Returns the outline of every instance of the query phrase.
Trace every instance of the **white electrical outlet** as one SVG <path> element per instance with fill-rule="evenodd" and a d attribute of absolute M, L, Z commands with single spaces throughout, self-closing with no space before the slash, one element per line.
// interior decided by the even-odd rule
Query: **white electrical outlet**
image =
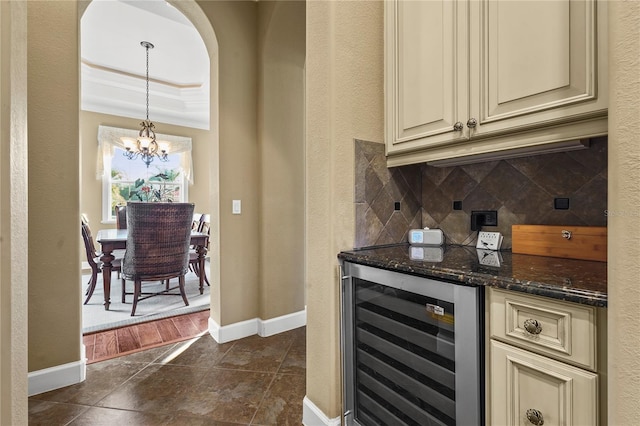
<path fill-rule="evenodd" d="M 502 257 L 500 252 L 491 250 L 477 249 L 477 253 L 479 262 L 482 265 L 496 267 L 500 267 L 502 262 Z"/>
<path fill-rule="evenodd" d="M 477 241 L 476 248 L 481 249 L 495 250 L 499 250 L 501 246 L 503 239 L 502 235 L 498 232 L 480 232 Z"/>

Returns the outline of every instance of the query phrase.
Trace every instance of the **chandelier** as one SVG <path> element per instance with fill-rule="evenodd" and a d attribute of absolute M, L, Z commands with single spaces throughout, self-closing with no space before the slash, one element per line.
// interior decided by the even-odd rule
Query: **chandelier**
<path fill-rule="evenodd" d="M 164 162 L 168 161 L 168 146 L 165 144 L 159 144 L 156 140 L 156 136 L 154 130 L 155 126 L 149 119 L 149 50 L 154 48 L 153 44 L 143 40 L 140 45 L 145 48 L 146 52 L 146 119 L 140 123 L 141 128 L 139 135 L 136 139 L 130 138 L 122 138 L 125 148 L 124 156 L 131 160 L 140 157 L 147 167 L 157 158 Z"/>

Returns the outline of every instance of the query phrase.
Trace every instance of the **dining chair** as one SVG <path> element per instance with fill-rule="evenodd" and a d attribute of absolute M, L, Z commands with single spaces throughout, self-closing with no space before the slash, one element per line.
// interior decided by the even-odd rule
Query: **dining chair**
<path fill-rule="evenodd" d="M 121 205 L 119 204 L 115 206 L 116 228 L 119 229 L 127 229 L 126 210 L 127 205 Z"/>
<path fill-rule="evenodd" d="M 100 260 L 100 253 L 96 251 L 91 231 L 86 216 L 82 215 L 81 226 L 81 231 L 83 239 L 87 261 L 91 269 L 91 275 L 86 293 L 86 298 L 83 304 L 87 304 L 94 292 L 97 282 L 97 276 L 101 271 L 102 262 Z M 112 271 L 120 273 L 121 269 L 121 257 L 116 257 L 112 263 Z"/>
<path fill-rule="evenodd" d="M 199 263 L 198 254 L 195 247 L 192 247 L 189 253 L 189 268 L 199 277 L 201 272 L 200 270 Z M 196 231 L 204 233 L 210 235 L 210 214 L 202 214 L 199 219 L 199 223 Z M 204 275 L 204 279 L 207 285 L 210 286 L 206 272 L 207 271 L 201 271 Z M 207 249 L 209 249 L 209 244 L 207 244 Z"/>
<path fill-rule="evenodd" d="M 192 227 L 192 231 L 196 231 L 199 229 L 200 225 L 200 221 L 202 217 L 202 214 L 200 213 L 195 213 L 193 214 Z"/>
<path fill-rule="evenodd" d="M 133 294 L 133 302 L 131 316 L 135 315 L 138 302 L 154 296 L 165 295 L 181 295 L 185 305 L 189 305 L 184 287 L 185 283 L 185 275 L 189 269 L 189 255 L 190 237 L 194 206 L 194 203 L 143 203 L 133 202 L 127 204 L 128 229 L 126 250 L 122 264 L 122 293 L 123 301 L 127 294 Z M 142 293 L 142 282 L 151 281 L 159 281 L 163 282 L 178 277 L 178 285 L 173 287 L 166 287 L 160 291 Z M 126 291 L 126 280 L 134 281 L 134 288 L 132 293 Z M 179 288 L 179 293 L 170 292 Z"/>

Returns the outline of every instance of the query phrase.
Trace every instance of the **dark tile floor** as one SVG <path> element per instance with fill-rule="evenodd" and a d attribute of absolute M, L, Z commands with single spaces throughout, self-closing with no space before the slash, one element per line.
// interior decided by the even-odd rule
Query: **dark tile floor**
<path fill-rule="evenodd" d="M 31 397 L 29 401 L 29 425 L 36 425 L 256 425 L 300 425 L 302 421 L 302 403 L 305 393 L 305 327 L 265 338 L 254 336 L 219 345 L 209 334 L 190 340 L 88 365 L 86 382 Z"/>

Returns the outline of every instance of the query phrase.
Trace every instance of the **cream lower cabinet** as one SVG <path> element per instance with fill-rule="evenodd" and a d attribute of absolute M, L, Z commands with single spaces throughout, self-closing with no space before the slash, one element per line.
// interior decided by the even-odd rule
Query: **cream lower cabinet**
<path fill-rule="evenodd" d="M 488 332 L 489 342 L 487 346 L 488 356 L 486 380 L 487 390 L 487 424 L 499 426 L 530 425 L 594 426 L 606 424 L 606 350 L 601 346 L 606 344 L 606 310 L 599 308 L 506 290 L 490 288 L 487 293 Z"/>
<path fill-rule="evenodd" d="M 597 374 L 593 373 L 496 341 L 491 341 L 491 425 L 577 425 L 582 426 L 597 425 Z"/>
<path fill-rule="evenodd" d="M 385 2 L 385 136 L 389 166 L 421 162 L 440 162 L 463 157 L 480 158 L 489 154 L 548 148 L 549 144 L 607 134 L 607 3 L 600 0 L 571 1 L 449 0 L 417 1 L 393 0 Z"/>

